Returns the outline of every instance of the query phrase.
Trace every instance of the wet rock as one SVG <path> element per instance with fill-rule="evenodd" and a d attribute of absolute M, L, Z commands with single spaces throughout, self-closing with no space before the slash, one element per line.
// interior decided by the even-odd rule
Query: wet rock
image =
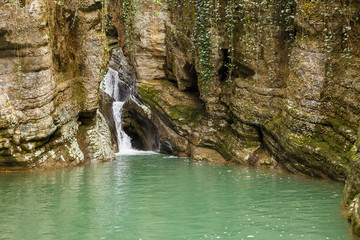
<path fill-rule="evenodd" d="M 101 90 L 100 91 L 99 110 L 104 117 L 107 124 L 109 128 L 110 132 L 112 145 L 114 150 L 117 152 L 119 151 L 118 149 L 116 131 L 112 105 L 113 106 L 114 99 Z"/>
<path fill-rule="evenodd" d="M 118 86 L 117 86 L 119 97 L 118 101 L 126 101 L 130 95 L 135 95 L 136 93 L 136 71 L 134 67 L 129 63 L 121 48 L 116 48 L 112 51 L 109 66 L 117 72 L 119 80 L 118 81 Z"/>
<path fill-rule="evenodd" d="M 226 160 L 215 150 L 207 148 L 196 147 L 192 147 L 191 152 L 191 157 L 196 160 L 209 162 L 216 163 L 226 163 Z"/>
<path fill-rule="evenodd" d="M 360 195 L 357 195 L 353 200 L 348 208 L 348 217 L 349 221 L 351 221 L 352 232 L 357 235 L 359 236 L 360 234 L 360 210 L 359 206 L 360 202 Z"/>
<path fill-rule="evenodd" d="M 349 174 L 348 174 L 344 190 L 342 205 L 347 209 L 347 216 L 349 221 L 351 222 L 352 230 L 355 234 L 360 235 L 360 211 L 359 207 L 360 201 L 360 159 L 359 155 L 360 147 L 360 141 L 358 140 L 353 146 L 351 150 L 352 155 L 351 155 L 349 167 Z"/>
<path fill-rule="evenodd" d="M 157 151 L 159 148 L 159 140 L 158 131 L 156 127 L 152 121 L 151 114 L 151 110 L 134 98 L 130 98 L 123 106 L 122 118 L 124 122 L 122 126 L 127 135 L 131 138 L 132 147 L 136 149 L 150 151 Z"/>
<path fill-rule="evenodd" d="M 79 133 L 77 139 L 80 145 L 81 150 L 86 154 L 86 159 L 92 160 L 103 161 L 112 161 L 115 157 L 113 146 L 111 139 L 111 133 L 106 121 L 103 115 L 97 109 L 96 115 L 90 119 L 84 121 L 85 124 L 79 125 Z"/>

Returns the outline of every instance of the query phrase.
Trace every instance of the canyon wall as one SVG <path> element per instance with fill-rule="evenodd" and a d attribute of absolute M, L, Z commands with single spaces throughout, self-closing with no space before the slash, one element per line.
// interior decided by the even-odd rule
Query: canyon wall
<path fill-rule="evenodd" d="M 106 50 L 107 44 L 102 28 L 102 17 L 104 9 L 101 1 L 69 1 L 65 4 L 61 1 L 34 0 L 22 1 L 1 0 L 0 9 L 0 167 L 13 168 L 25 167 L 29 168 L 38 167 L 47 168 L 60 167 L 80 164 L 92 159 L 103 161 L 114 159 L 114 154 L 110 141 L 110 133 L 104 119 L 98 110 L 98 94 L 99 84 L 102 78 L 101 69 L 107 67 Z"/>
<path fill-rule="evenodd" d="M 360 2 L 356 0 L 349 1 L 271 0 L 194 0 L 143 1 L 123 0 L 78 0 L 0 0 L 0 167 L 8 169 L 22 167 L 60 167 L 80 164 L 92 159 L 104 161 L 115 158 L 109 128 L 98 108 L 100 82 L 108 67 L 110 49 L 122 48 L 129 61 L 135 67 L 138 80 L 138 97 L 144 105 L 128 102 L 124 122 L 129 134 L 143 143 L 138 146 L 158 146 L 160 151 L 205 161 L 238 163 L 286 170 L 294 173 L 346 181 L 343 204 L 347 208 L 354 232 L 360 235 L 359 205 L 360 197 L 359 123 L 360 83 Z M 159 141 L 159 145 L 152 144 L 151 135 Z"/>
<path fill-rule="evenodd" d="M 358 137 L 360 104 L 360 51 L 360 1 L 310 1 L 306 0 L 290 1 L 235 1 L 194 1 L 172 0 L 167 4 L 156 1 L 140 1 L 138 11 L 133 20 L 136 25 L 133 50 L 128 52 L 137 70 L 139 95 L 151 112 L 135 107 L 140 119 L 147 118 L 156 125 L 161 151 L 206 161 L 223 162 L 228 161 L 280 169 L 295 173 L 337 180 L 346 182 L 343 204 L 349 211 L 349 216 L 355 233 L 360 234 L 359 207 L 359 173 Z M 126 24 L 117 28 L 120 32 L 126 30 Z M 113 15 L 115 22 L 121 22 L 121 17 Z M 133 122 L 133 129 L 139 124 Z"/>

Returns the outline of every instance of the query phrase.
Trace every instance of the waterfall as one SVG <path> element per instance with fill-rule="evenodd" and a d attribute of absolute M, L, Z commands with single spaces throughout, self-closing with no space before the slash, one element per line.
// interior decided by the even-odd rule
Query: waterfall
<path fill-rule="evenodd" d="M 108 95 L 114 99 L 114 101 L 112 104 L 113 115 L 115 123 L 117 139 L 118 147 L 120 154 L 124 154 L 133 152 L 134 150 L 131 145 L 131 138 L 123 131 L 122 126 L 122 117 L 121 119 L 123 105 L 129 96 L 120 96 L 120 90 L 119 86 L 121 81 L 119 77 L 119 73 L 110 67 L 108 71 L 101 84 L 101 89 Z M 120 101 L 121 99 L 125 99 L 124 101 Z"/>
<path fill-rule="evenodd" d="M 101 84 L 102 90 L 106 92 L 110 97 L 114 98 L 115 101 L 120 101 L 119 88 L 119 81 L 120 81 L 119 77 L 118 72 L 111 68 L 110 67 L 106 75 Z"/>
<path fill-rule="evenodd" d="M 120 155 L 145 154 L 154 154 L 153 150 L 159 149 L 159 142 L 156 128 L 150 119 L 148 119 L 149 113 L 150 110 L 137 99 L 138 95 L 136 84 L 136 73 L 135 69 L 127 60 L 123 52 L 119 47 L 118 49 L 113 49 L 111 58 L 109 64 L 109 69 L 106 75 L 103 79 L 100 86 L 100 95 L 101 99 L 100 104 L 100 110 L 104 115 L 108 125 L 112 131 L 112 139 L 113 143 L 117 142 Z M 122 116 L 124 110 L 128 112 L 132 110 L 132 119 L 137 127 L 135 132 L 131 124 L 128 128 L 133 139 L 128 136 L 123 129 L 123 118 L 126 116 Z M 142 149 L 141 151 L 135 149 L 135 148 Z M 134 113 L 134 109 L 138 109 Z"/>
<path fill-rule="evenodd" d="M 121 121 L 122 121 L 121 117 L 122 113 L 122 108 L 125 102 L 114 102 L 113 104 L 113 108 L 114 120 L 116 125 L 117 135 L 118 145 L 119 151 L 120 153 L 127 152 L 130 150 L 132 150 L 131 141 L 130 137 L 122 130 L 122 126 Z"/>

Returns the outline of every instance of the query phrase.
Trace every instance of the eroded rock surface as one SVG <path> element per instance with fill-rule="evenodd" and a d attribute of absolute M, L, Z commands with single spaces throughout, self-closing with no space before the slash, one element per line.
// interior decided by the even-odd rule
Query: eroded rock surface
<path fill-rule="evenodd" d="M 226 160 L 244 164 L 280 168 L 295 173 L 343 181 L 347 180 L 344 197 L 344 206 L 350 208 L 349 217 L 353 222 L 354 233 L 359 233 L 358 195 L 359 191 L 357 153 L 359 115 L 359 64 L 360 60 L 359 19 L 360 1 L 352 1 L 351 8 L 342 1 L 258 1 L 219 1 L 219 7 L 179 0 L 171 1 L 167 9 L 159 7 L 161 14 L 157 22 L 165 24 L 155 29 L 165 29 L 165 36 L 157 39 L 167 46 L 164 72 L 168 81 L 154 79 L 159 77 L 143 74 L 153 69 L 162 70 L 162 62 L 151 61 L 138 68 L 139 78 L 139 95 L 152 111 L 151 119 L 158 128 L 161 148 L 165 152 L 172 152 L 181 156 L 191 156 L 197 159 L 212 161 L 208 156 L 214 157 L 220 161 Z M 142 46 L 153 35 L 142 27 L 137 37 L 145 41 L 136 43 L 139 53 L 134 60 L 143 61 Z M 209 60 L 213 76 L 204 81 L 206 74 L 203 61 Z M 211 41 L 206 42 L 207 36 L 200 31 L 205 26 L 205 33 L 211 33 Z M 202 21 L 202 16 L 208 16 L 208 21 Z M 234 25 L 230 33 L 229 20 Z M 234 9 L 230 4 L 234 2 L 238 3 Z M 215 150 L 219 155 L 210 153 Z"/>
<path fill-rule="evenodd" d="M 98 91 L 101 78 L 100 70 L 103 63 L 102 57 L 105 45 L 101 22 L 101 1 L 85 1 L 80 5 L 75 1 L 68 1 L 66 5 L 57 1 L 32 0 L 28 1 L 2 1 L 0 8 L 0 166 L 53 167 L 58 167 L 81 164 L 91 159 L 111 160 L 115 157 L 112 148 L 108 146 L 108 130 L 102 116 L 97 112 L 98 106 Z"/>
<path fill-rule="evenodd" d="M 134 52 L 126 52 L 134 65 L 139 82 L 139 94 L 144 104 L 128 103 L 124 125 L 142 139 L 142 148 L 152 149 L 158 147 L 161 151 L 202 160 L 218 162 L 230 161 L 244 164 L 284 169 L 294 173 L 346 181 L 343 205 L 348 208 L 354 232 L 359 234 L 359 161 L 358 157 L 360 108 L 360 39 L 360 1 L 352 0 L 350 9 L 346 1 L 237 1 L 215 1 L 220 5 L 201 5 L 204 1 L 189 1 L 173 0 L 168 6 L 162 1 L 140 1 L 135 18 Z M 10 2 L 2 0 L 0 8 L 0 166 L 37 166 L 50 167 L 74 165 L 85 162 L 87 158 L 110 159 L 114 157 L 108 131 L 98 110 L 99 86 L 102 71 L 107 70 L 108 43 L 125 47 L 124 19 L 121 15 L 124 6 L 121 1 L 110 1 L 106 7 L 101 0 L 78 1 L 55 1 L 35 0 Z M 117 71 L 126 73 L 131 67 L 119 59 L 109 64 Z M 122 87 L 121 97 L 130 94 Z M 110 37 L 105 41 L 105 31 Z M 156 137 L 160 143 L 156 147 Z M 111 100 L 104 104 L 110 106 Z M 109 10 L 109 16 L 103 17 Z"/>
<path fill-rule="evenodd" d="M 165 65 L 166 50 L 165 39 L 165 23 L 168 19 L 168 13 L 166 10 L 166 4 L 163 4 L 159 1 L 138 1 L 138 7 L 142 11 L 137 11 L 136 18 L 136 27 L 137 37 L 135 43 L 136 49 L 135 54 L 137 75 L 139 79 L 146 79 L 150 80 L 155 79 L 162 79 L 166 78 L 164 69 Z"/>

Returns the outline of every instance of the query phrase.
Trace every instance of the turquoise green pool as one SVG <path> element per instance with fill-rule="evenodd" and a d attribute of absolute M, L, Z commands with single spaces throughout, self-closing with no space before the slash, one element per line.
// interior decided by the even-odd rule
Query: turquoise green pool
<path fill-rule="evenodd" d="M 340 206 L 343 188 L 343 184 L 331 181 L 311 179 L 230 165 L 215 165 L 157 154 L 152 155 L 118 156 L 117 161 L 49 172 L 0 174 L 0 239 L 82 239 L 162 240 L 185 239 L 302 239 L 306 240 L 335 239 L 352 239 L 349 230 L 349 225 L 341 212 Z"/>

